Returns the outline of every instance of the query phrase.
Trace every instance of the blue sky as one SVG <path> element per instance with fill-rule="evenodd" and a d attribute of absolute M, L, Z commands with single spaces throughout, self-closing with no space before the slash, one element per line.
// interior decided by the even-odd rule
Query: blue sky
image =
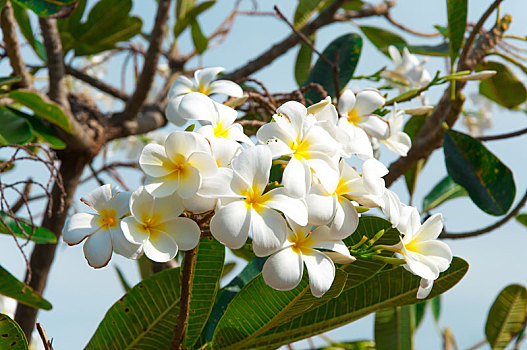
<path fill-rule="evenodd" d="M 516 222 L 512 221 L 492 233 L 473 239 L 448 241 L 454 254 L 467 260 L 471 266 L 465 279 L 442 297 L 441 327 L 451 327 L 460 348 L 466 348 L 484 339 L 484 325 L 491 303 L 502 288 L 511 283 L 527 284 L 527 256 L 524 251 L 527 229 Z M 91 269 L 84 260 L 81 246 L 69 247 L 61 242 L 44 296 L 54 305 L 53 311 L 40 313 L 39 318 L 57 349 L 78 349 L 86 344 L 106 311 L 123 293 L 113 267 L 117 265 L 124 270 L 129 281 L 135 283 L 139 279 L 135 262 L 115 255 L 108 267 L 98 270 Z M 193 66 L 224 66 L 228 71 L 243 64 L 289 34 L 289 28 L 276 18 L 239 16 L 230 35 L 222 46 L 206 52 L 204 56 L 191 62 Z M 397 5 L 392 13 L 393 17 L 408 26 L 423 31 L 433 31 L 433 24 L 446 25 L 446 7 L 443 1 L 431 1 L 407 0 Z M 439 209 L 444 215 L 447 228 L 452 232 L 465 231 L 486 226 L 498 220 L 482 212 L 467 197 L 451 201 Z M 527 144 L 527 135 L 515 139 L 489 142 L 485 145 L 514 171 L 518 199 L 527 186 L 525 157 L 520 149 Z M 293 69 L 297 49 L 295 48 L 256 75 L 272 92 L 289 91 L 295 88 Z M 322 50 L 333 39 L 343 34 L 359 31 L 356 24 L 369 24 L 389 29 L 402 34 L 411 44 L 438 43 L 437 37 L 429 40 L 404 34 L 394 28 L 381 18 L 361 20 L 353 23 L 339 23 L 323 29 L 317 35 L 316 47 Z M 420 207 L 422 198 L 446 173 L 441 151 L 433 153 L 422 173 L 416 192 L 416 205 Z M 373 317 L 369 316 L 352 324 L 327 333 L 333 340 L 373 339 Z M 10 237 L 0 236 L 0 264 L 22 280 L 25 264 Z M 495 134 L 521 129 L 527 126 L 525 114 L 512 112 L 496 107 L 493 112 L 494 126 L 488 133 Z M 370 74 L 391 62 L 365 40 L 363 51 L 355 74 Z M 429 312 L 416 337 L 417 349 L 441 349 L 441 342 Z M 509 33 L 521 35 L 527 34 L 527 22 L 520 15 L 525 13 L 525 3 L 520 0 L 504 1 L 501 12 L 513 14 L 513 22 Z M 199 20 L 205 33 L 210 33 L 232 8 L 232 1 L 221 0 Z M 144 18 L 144 32 L 150 31 L 156 3 L 152 1 L 135 1 L 132 12 Z M 276 3 L 288 17 L 292 18 L 296 1 L 258 1 L 260 11 L 270 11 Z M 489 1 L 470 1 L 469 21 L 475 21 L 484 12 Z M 16 171 L 2 175 L 2 181 L 9 182 L 19 176 L 37 173 L 31 165 L 23 164 Z M 119 70 L 121 59 L 116 59 L 104 80 L 114 83 L 120 81 Z M 431 58 L 425 67 L 433 74 L 438 69 L 444 71 L 444 61 Z M 404 201 L 408 200 L 404 181 L 400 180 L 392 187 Z M 122 172 L 132 188 L 139 184 L 139 175 L 133 172 Z M 77 198 L 90 191 L 98 185 L 88 181 L 79 188 Z M 430 103 L 435 104 L 444 88 L 437 87 L 428 94 Z M 190 47 L 189 33 L 185 33 L 181 43 L 183 52 Z M 395 158 L 383 151 L 381 160 L 388 164 Z M 477 90 L 477 83 L 469 83 L 466 95 Z M 0 69 L 1 76 L 9 74 L 10 69 L 3 63 Z M 373 86 L 364 81 L 350 86 L 354 88 Z M 251 9 L 252 1 L 244 1 L 243 9 Z M 131 90 L 132 75 L 127 75 L 128 87 Z M 308 347 L 306 342 L 294 346 L 299 349 Z M 461 125 L 456 125 L 454 129 L 464 131 Z M 518 76 L 525 82 L 525 76 L 518 72 Z M 82 204 L 76 200 L 77 207 L 81 210 Z M 37 181 L 42 173 L 34 176 Z M 31 249 L 24 249 L 28 255 Z"/>

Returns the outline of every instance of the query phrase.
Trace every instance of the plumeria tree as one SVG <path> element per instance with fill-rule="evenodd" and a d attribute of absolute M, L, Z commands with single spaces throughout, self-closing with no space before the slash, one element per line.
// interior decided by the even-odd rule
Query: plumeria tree
<path fill-rule="evenodd" d="M 202 13 L 214 10 L 215 1 L 160 0 L 151 4 L 157 8 L 151 31 L 144 27 L 141 18 L 130 15 L 133 0 L 32 0 L 0 0 L 3 40 L 1 60 L 8 62 L 12 71 L 1 78 L 1 174 L 18 174 L 14 182 L 1 181 L 0 232 L 12 236 L 28 265 L 23 282 L 0 266 L 0 348 L 27 349 L 29 345 L 51 349 L 53 344 L 36 318 L 39 309 L 51 310 L 50 302 L 42 297 L 58 244 L 82 245 L 87 264 L 95 269 L 107 268 L 115 253 L 140 266 L 142 281 L 131 287 L 118 269 L 125 294 L 108 309 L 85 349 L 269 349 L 309 338 L 375 313 L 375 339 L 330 344 L 331 349 L 409 349 L 427 303 L 437 311 L 440 295 L 461 281 L 469 266 L 463 258 L 455 256 L 445 240 L 480 236 L 515 218 L 527 225 L 524 214 L 519 214 L 527 195 L 517 200 L 513 173 L 483 142 L 526 134 L 525 129 L 494 136 L 483 136 L 491 124 L 489 106 L 498 105 L 522 113 L 527 91 L 514 72 L 518 67 L 525 72 L 523 49 L 508 42 L 526 38 L 507 33 L 512 18 L 499 12 L 501 0 L 493 1 L 475 24 L 467 22 L 467 0 L 446 0 L 446 18 L 429 33 L 421 33 L 396 21 L 391 14 L 394 2 L 369 3 L 355 0 L 311 1 L 299 0 L 292 21 L 276 5 L 273 12 L 247 11 L 239 0 L 223 22 L 207 37 L 198 22 Z M 224 42 L 237 16 L 272 15 L 290 27 L 288 36 L 245 64 L 229 71 L 221 67 L 198 67 L 193 58 Z M 524 338 L 527 316 L 527 290 L 521 285 L 509 285 L 501 292 L 490 309 L 484 334 L 492 348 L 503 348 L 513 341 L 517 349 Z M 459 196 L 468 196 L 482 212 L 502 217 L 492 226 L 460 234 L 448 231 L 437 206 Z M 389 29 L 363 25 L 332 40 L 320 53 L 315 44 L 317 30 L 335 23 L 368 17 L 383 17 L 398 30 L 436 41 L 416 46 Z M 299 49 L 294 70 L 298 90 L 274 93 L 252 76 L 298 45 Z M 442 148 L 448 173 L 424 198 L 421 210 L 411 204 L 421 171 L 433 151 Z M 356 72 L 364 39 L 369 41 L 392 61 L 369 75 Z M 116 68 L 112 60 L 123 52 L 127 58 L 122 63 L 123 80 L 130 69 L 136 74 L 132 90 L 105 79 L 105 71 Z M 463 91 L 470 80 L 479 85 L 480 110 L 466 109 Z M 17 164 L 29 160 L 44 168 L 48 178 L 38 182 L 17 169 Z M 432 74 L 426 68 L 427 56 L 441 56 L 447 69 Z M 405 177 L 410 202 L 389 188 L 400 177 Z M 235 256 L 242 269 L 231 281 L 221 280 L 233 265 L 225 258 Z M 194 48 L 184 54 L 179 39 L 189 31 Z M 41 221 L 35 214 L 38 198 L 47 198 Z M 123 167 L 135 169 L 135 180 L 118 174 Z M 90 179 L 91 191 L 79 193 L 79 184 Z M 448 330 L 442 332 L 445 348 L 454 341 Z M 379 154 L 390 153 L 396 160 L 386 165 Z M 30 241 L 34 246 L 28 258 L 21 247 Z M 437 102 L 427 95 L 432 89 L 443 93 Z M 29 63 L 28 55 L 36 55 L 40 63 Z M 502 57 L 499 62 L 487 59 L 491 54 Z M 357 90 L 357 80 L 368 87 Z M 73 206 L 77 195 L 83 205 Z M 459 119 L 468 131 L 460 132 Z"/>

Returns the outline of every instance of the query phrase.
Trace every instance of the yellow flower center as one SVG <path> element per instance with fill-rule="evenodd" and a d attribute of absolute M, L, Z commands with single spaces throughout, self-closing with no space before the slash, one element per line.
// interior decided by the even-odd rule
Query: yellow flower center
<path fill-rule="evenodd" d="M 154 216 L 150 217 L 143 217 L 142 220 L 142 225 L 140 225 L 140 229 L 145 233 L 152 235 L 159 231 L 165 231 L 165 227 L 163 223 L 159 223 L 159 218 L 155 216 L 155 213 Z"/>
<path fill-rule="evenodd" d="M 348 187 L 346 183 L 348 182 L 343 179 L 344 178 L 339 178 L 339 181 L 336 189 L 334 193 L 334 194 L 338 194 L 336 195 L 341 196 L 349 192 L 349 191 Z"/>
<path fill-rule="evenodd" d="M 218 138 L 227 138 L 229 133 L 229 130 L 224 128 L 221 122 L 214 127 L 213 132 L 214 132 L 214 136 Z"/>
<path fill-rule="evenodd" d="M 291 142 L 288 146 L 294 151 L 293 155 L 296 159 L 300 160 L 305 159 L 309 159 L 309 155 L 308 151 L 310 146 L 309 142 L 306 140 L 301 141 L 297 139 L 297 141 L 295 142 Z"/>
<path fill-rule="evenodd" d="M 202 85 L 201 84 L 198 88 L 199 90 L 197 91 L 206 95 L 209 95 L 210 91 L 210 88 L 208 87 L 206 87 Z"/>
<path fill-rule="evenodd" d="M 106 230 L 117 227 L 119 223 L 119 221 L 116 215 L 117 215 L 116 210 L 112 209 L 107 209 L 109 210 L 104 209 L 104 210 L 99 211 L 100 219 L 99 217 L 98 222 L 99 226 Z"/>
<path fill-rule="evenodd" d="M 360 122 L 361 117 L 357 115 L 357 112 L 355 108 L 354 108 L 348 112 L 347 117 L 348 122 L 351 124 L 357 125 L 358 122 Z"/>
<path fill-rule="evenodd" d="M 310 250 L 313 243 L 313 239 L 308 234 L 307 238 L 302 231 L 297 231 L 296 234 L 289 237 L 289 241 L 293 243 L 292 250 L 297 254 L 303 253 L 304 254 L 308 254 L 309 250 Z"/>
<path fill-rule="evenodd" d="M 268 195 L 266 194 L 259 194 L 259 191 L 255 188 L 253 187 L 252 189 L 247 191 L 241 194 L 246 198 L 244 200 L 246 207 L 248 210 L 252 208 L 253 209 L 258 212 L 263 208 L 263 204 L 265 204 L 268 200 Z"/>
<path fill-rule="evenodd" d="M 187 168 L 186 160 L 184 156 L 180 154 L 177 154 L 175 158 L 171 161 L 165 162 L 164 164 L 164 168 L 169 172 L 171 176 L 178 177 L 185 177 L 188 171 L 187 170 L 188 166 Z"/>

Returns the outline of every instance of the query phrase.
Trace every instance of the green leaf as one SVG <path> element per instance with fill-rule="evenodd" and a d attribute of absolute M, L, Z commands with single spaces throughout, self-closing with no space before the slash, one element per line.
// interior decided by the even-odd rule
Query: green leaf
<path fill-rule="evenodd" d="M 411 53 L 430 56 L 438 56 L 445 57 L 449 56 L 449 45 L 446 43 L 435 45 L 408 45 L 408 48 Z M 404 47 L 398 44 L 394 45 L 401 51 Z"/>
<path fill-rule="evenodd" d="M 415 328 L 417 329 L 421 323 L 423 319 L 426 309 L 426 307 L 428 303 L 428 301 L 425 301 L 415 304 Z"/>
<path fill-rule="evenodd" d="M 360 341 L 344 342 L 331 342 L 331 345 L 326 347 L 317 348 L 316 350 L 376 350 L 375 343 L 371 341 L 362 340 L 358 340 Z"/>
<path fill-rule="evenodd" d="M 361 9 L 364 5 L 364 1 L 360 0 L 352 0 L 345 2 L 341 7 L 342 9 L 347 10 L 357 10 Z"/>
<path fill-rule="evenodd" d="M 116 272 L 118 276 L 120 282 L 125 292 L 128 292 L 131 288 L 129 284 L 124 276 L 124 275 L 118 266 L 114 266 Z"/>
<path fill-rule="evenodd" d="M 318 11 L 323 7 L 324 7 L 328 0 L 299 0 L 297 7 L 295 11 L 293 24 L 297 28 L 301 28 L 308 22 L 312 15 Z"/>
<path fill-rule="evenodd" d="M 56 134 L 54 129 L 46 125 L 38 118 L 32 115 L 27 114 L 22 112 L 15 109 L 9 108 L 9 110 L 18 116 L 25 119 L 29 124 L 31 128 L 33 134 L 42 140 L 48 143 L 52 148 L 57 149 L 65 149 L 66 145 Z"/>
<path fill-rule="evenodd" d="M 417 183 L 420 172 L 426 163 L 427 159 L 419 159 L 417 163 L 410 168 L 404 175 L 407 188 L 411 197 L 413 196 Z M 413 140 L 420 130 L 426 121 L 427 117 L 426 115 L 415 115 L 410 118 L 406 123 L 403 130 L 407 135 Z"/>
<path fill-rule="evenodd" d="M 218 290 L 223 268 L 225 256 L 225 247 L 212 237 L 204 237 L 200 239 L 197 254 L 197 259 L 192 280 L 188 324 L 186 336 L 186 345 L 188 349 L 198 340 L 206 324 L 213 307 Z"/>
<path fill-rule="evenodd" d="M 81 20 L 85 10 L 86 6 L 87 0 L 79 0 L 75 9 L 70 15 L 65 18 L 59 19 L 57 21 L 58 28 L 62 38 L 63 34 L 72 34 L 78 37 L 81 24 Z M 63 50 L 68 51 L 64 49 L 71 46 L 65 46 L 63 44 Z"/>
<path fill-rule="evenodd" d="M 448 33 L 451 63 L 452 66 L 456 58 L 458 57 L 460 48 L 461 48 L 463 42 L 467 19 L 467 0 L 447 0 Z"/>
<path fill-rule="evenodd" d="M 35 115 L 44 119 L 60 127 L 64 130 L 70 133 L 72 132 L 71 126 L 65 114 L 60 107 L 52 102 L 48 103 L 41 98 L 38 94 L 31 92 L 19 90 L 13 90 L 8 93 L 8 96 L 17 102 L 34 111 Z"/>
<path fill-rule="evenodd" d="M 431 305 L 431 306 L 435 321 L 438 322 L 440 317 L 441 305 L 441 298 L 442 297 L 438 296 L 429 301 Z"/>
<path fill-rule="evenodd" d="M 356 34 L 351 33 L 342 36 L 331 42 L 325 49 L 322 54 L 324 56 L 332 62 L 335 62 L 337 54 L 339 59 L 337 63 L 339 68 L 338 81 L 341 89 L 345 87 L 353 75 L 359 59 L 362 47 L 362 38 Z M 319 57 L 316 62 L 313 68 L 310 72 L 307 79 L 304 83 L 304 86 L 310 83 L 317 83 L 323 86 L 329 96 L 335 97 L 339 91 L 336 91 L 334 76 L 331 66 L 323 59 Z M 313 90 L 306 93 L 305 97 L 315 103 L 322 99 L 319 93 Z"/>
<path fill-rule="evenodd" d="M 193 42 L 197 52 L 201 54 L 207 49 L 208 45 L 208 39 L 203 33 L 198 22 L 195 19 L 191 21 L 191 33 Z"/>
<path fill-rule="evenodd" d="M 448 172 L 455 182 L 465 188 L 472 201 L 481 209 L 487 213 L 493 215 L 503 215 L 508 211 L 512 204 L 515 196 L 516 189 L 511 170 L 507 167 L 479 141 L 465 134 L 451 130 L 447 130 L 444 135 L 444 147 L 445 161 Z"/>
<path fill-rule="evenodd" d="M 420 277 L 413 275 L 401 267 L 385 270 L 362 282 L 349 288 L 345 287 L 340 295 L 317 307 L 312 308 L 289 321 L 271 329 L 244 345 L 252 349 L 267 349 L 271 343 L 275 347 L 309 337 L 344 325 L 384 308 L 414 304 L 418 302 L 416 295 L 420 282 Z M 468 264 L 462 258 L 454 257 L 449 269 L 441 274 L 434 282 L 434 286 L 428 298 L 432 298 L 447 291 L 460 281 L 468 270 Z M 219 344 L 220 338 L 215 337 L 216 341 L 212 344 L 220 348 L 224 348 L 226 344 Z M 223 339 L 226 343 L 232 339 L 230 335 L 224 334 Z M 241 330 L 231 328 L 228 332 L 236 332 Z M 237 349 L 239 343 L 229 349 Z M 243 328 L 251 327 L 253 325 L 249 324 Z M 236 327 L 241 328 L 240 323 Z"/>
<path fill-rule="evenodd" d="M 36 13 L 40 17 L 47 17 L 56 13 L 63 9 L 65 6 L 73 4 L 76 0 L 13 0 L 13 1 L 31 10 Z"/>
<path fill-rule="evenodd" d="M 516 216 L 516 219 L 517 221 L 525 226 L 527 226 L 527 214 L 520 214 Z"/>
<path fill-rule="evenodd" d="M 20 28 L 20 31 L 34 51 L 41 60 L 45 62 L 47 59 L 45 49 L 43 43 L 35 38 L 34 34 L 28 14 L 26 9 L 15 2 L 12 2 L 14 16 Z"/>
<path fill-rule="evenodd" d="M 487 319 L 485 329 L 485 333 L 487 340 L 493 349 L 504 349 L 516 335 L 523 329 L 526 316 L 527 316 L 527 291 L 524 286 L 514 284 L 508 286 L 501 291 L 491 307 Z"/>
<path fill-rule="evenodd" d="M 306 43 L 301 43 L 300 48 L 298 52 L 295 64 L 295 79 L 298 85 L 299 86 L 303 86 L 302 85 L 307 78 L 309 74 L 311 67 L 311 63 L 313 51 Z M 316 36 L 313 35 L 309 38 L 313 44 Z"/>
<path fill-rule="evenodd" d="M 426 212 L 437 207 L 441 204 L 449 200 L 460 197 L 467 196 L 467 191 L 461 186 L 454 182 L 451 176 L 447 176 L 440 181 L 423 199 L 423 207 L 422 212 Z"/>
<path fill-rule="evenodd" d="M 0 129 L 0 140 L 5 140 L 5 143 L 10 144 L 23 144 L 31 140 L 33 136 L 31 129 L 29 125 L 25 119 L 18 116 L 10 110 L 4 107 L 0 106 L 0 118 L 2 125 Z"/>
<path fill-rule="evenodd" d="M 200 14 L 208 9 L 217 2 L 214 0 L 209 1 L 205 1 L 200 3 L 194 7 L 189 11 L 185 13 L 183 17 L 178 17 L 175 25 L 173 31 L 176 38 L 190 25 L 192 21 L 195 21 Z"/>
<path fill-rule="evenodd" d="M 527 91 L 523 83 L 515 75 L 509 67 L 501 63 L 493 61 L 489 61 L 484 65 L 478 65 L 475 71 L 489 70 L 493 70 L 497 72 L 494 76 L 486 80 L 481 81 L 479 85 L 479 93 L 504 107 L 512 109 L 518 106 L 527 100 Z"/>
<path fill-rule="evenodd" d="M 176 3 L 176 9 L 175 7 L 176 13 L 176 19 L 180 19 L 184 17 L 193 6 L 195 2 L 195 0 L 177 0 Z"/>
<path fill-rule="evenodd" d="M 232 272 L 235 267 L 236 267 L 236 263 L 234 262 L 227 262 L 229 263 L 225 263 L 225 264 L 223 267 L 221 278 L 223 278 L 231 272 Z"/>
<path fill-rule="evenodd" d="M 136 285 L 109 309 L 90 340 L 85 349 L 138 349 L 166 347 L 171 342 L 178 315 L 180 294 L 180 268 L 172 268 L 158 273 Z"/>
<path fill-rule="evenodd" d="M 2 212 L 0 212 L 0 217 L 6 225 L 5 225 L 0 222 L 0 234 L 6 234 L 11 235 L 10 228 L 13 232 L 15 236 L 23 239 L 30 240 L 37 244 L 53 244 L 57 243 L 57 239 L 55 235 L 51 231 L 47 229 L 42 227 L 38 228 L 38 227 L 33 228 L 26 220 L 19 218 L 15 221 L 14 219 Z M 23 231 L 19 228 L 22 227 Z M 5 227 L 9 227 L 9 229 Z"/>
<path fill-rule="evenodd" d="M 415 312 L 412 307 L 414 305 L 408 305 L 389 308 L 380 310 L 376 312 L 374 329 L 376 350 L 404 350 L 413 348 L 413 331 L 415 327 Z"/>
<path fill-rule="evenodd" d="M 29 349 L 28 343 L 23 331 L 17 323 L 8 316 L 0 313 L 0 349 L 19 350 L 25 350 Z"/>
<path fill-rule="evenodd" d="M 51 310 L 52 306 L 49 302 L 33 291 L 33 289 L 17 279 L 1 266 L 0 267 L 0 294 L 12 298 L 25 305 L 40 309 Z"/>
<path fill-rule="evenodd" d="M 252 246 L 252 239 L 251 242 L 246 242 L 241 248 L 237 249 L 230 249 L 233 254 L 234 255 L 245 260 L 249 262 L 253 260 L 255 256 Z M 250 239 L 251 238 L 247 239 L 250 240 Z"/>
<path fill-rule="evenodd" d="M 404 47 L 408 46 L 407 42 L 403 38 L 396 34 L 390 31 L 381 28 L 369 26 L 360 26 L 359 28 L 375 47 L 381 51 L 381 52 L 389 57 L 388 51 L 387 50 L 390 45 L 393 45 L 397 47 L 402 49 Z"/>

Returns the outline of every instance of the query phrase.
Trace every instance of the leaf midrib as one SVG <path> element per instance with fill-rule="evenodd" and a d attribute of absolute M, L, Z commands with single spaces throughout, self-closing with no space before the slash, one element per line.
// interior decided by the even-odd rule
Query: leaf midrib
<path fill-rule="evenodd" d="M 497 335 L 493 344 L 491 344 L 492 348 L 498 343 L 502 342 L 501 338 L 503 334 L 503 332 L 507 325 L 509 325 L 509 319 L 512 312 L 513 314 L 513 310 L 516 311 L 515 309 L 516 303 L 520 298 L 521 294 L 525 291 L 520 289 L 518 292 L 513 295 L 513 302 L 511 302 L 509 310 L 506 314 L 506 316 L 503 323 L 501 327 L 499 327 L 499 332 L 495 334 Z"/>

